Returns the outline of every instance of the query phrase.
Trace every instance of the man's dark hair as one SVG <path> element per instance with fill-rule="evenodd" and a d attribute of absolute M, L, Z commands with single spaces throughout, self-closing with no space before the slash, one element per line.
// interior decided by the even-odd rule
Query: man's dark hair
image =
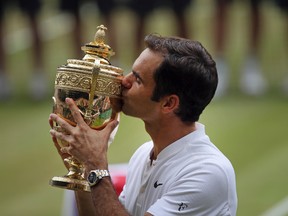
<path fill-rule="evenodd" d="M 194 122 L 199 120 L 199 116 L 212 99 L 215 93 L 217 87 L 218 81 L 216 66 L 215 62 L 205 48 L 199 42 L 181 38 L 173 37 L 163 37 L 153 34 L 145 36 L 145 44 L 150 50 L 161 53 L 163 55 L 164 59 L 158 68 L 154 71 L 155 88 L 151 99 L 154 101 L 159 101 L 162 97 L 173 94 L 177 95 L 181 103 L 175 113 L 180 117 L 183 122 Z"/>

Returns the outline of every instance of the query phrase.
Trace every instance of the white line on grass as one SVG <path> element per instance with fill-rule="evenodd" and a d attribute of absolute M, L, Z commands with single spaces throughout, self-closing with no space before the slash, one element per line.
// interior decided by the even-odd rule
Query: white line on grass
<path fill-rule="evenodd" d="M 269 209 L 260 216 L 287 216 L 288 214 L 288 196 L 282 200 L 271 208 Z"/>

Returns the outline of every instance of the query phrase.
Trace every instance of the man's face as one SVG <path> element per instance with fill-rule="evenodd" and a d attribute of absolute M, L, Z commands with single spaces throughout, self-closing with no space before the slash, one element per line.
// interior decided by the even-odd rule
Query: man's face
<path fill-rule="evenodd" d="M 123 89 L 122 95 L 123 97 L 123 105 L 122 110 L 125 114 L 140 118 L 145 121 L 149 121 L 152 117 L 152 121 L 157 112 L 157 107 L 159 107 L 159 103 L 151 100 L 151 98 L 155 85 L 153 77 L 154 72 L 159 66 L 162 62 L 163 58 L 160 53 L 153 52 L 149 49 L 145 49 L 135 61 L 132 68 L 132 72 L 127 75 L 122 81 Z"/>

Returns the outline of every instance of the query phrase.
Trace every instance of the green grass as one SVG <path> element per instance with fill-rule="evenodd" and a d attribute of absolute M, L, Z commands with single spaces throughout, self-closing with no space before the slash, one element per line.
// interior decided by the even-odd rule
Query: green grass
<path fill-rule="evenodd" d="M 288 162 L 288 150 L 287 139 L 288 117 L 287 111 L 288 101 L 282 94 L 279 87 L 287 62 L 287 51 L 284 46 L 284 25 L 279 14 L 275 8 L 270 9 L 270 5 L 263 5 L 266 23 L 261 44 L 261 61 L 270 86 L 269 92 L 262 98 L 252 98 L 244 96 L 238 91 L 238 81 L 241 63 L 247 50 L 246 42 L 247 20 L 244 6 L 239 3 L 232 7 L 234 12 L 230 21 L 230 36 L 227 41 L 227 54 L 232 71 L 230 91 L 227 97 L 212 102 L 201 118 L 211 139 L 229 158 L 232 162 L 236 172 L 239 203 L 238 216 L 252 216 L 259 215 L 287 196 L 288 192 L 287 184 L 288 180 L 287 166 Z M 5 216 L 24 215 L 60 215 L 62 202 L 63 190 L 49 186 L 48 182 L 51 177 L 65 174 L 65 169 L 55 150 L 49 135 L 48 116 L 52 109 L 52 101 L 49 97 L 39 104 L 30 100 L 27 91 L 28 82 L 31 74 L 30 48 L 9 56 L 8 66 L 15 85 L 15 97 L 9 102 L 0 104 L 0 141 L 1 145 L 0 170 L 1 174 L 0 187 L 0 214 Z M 122 115 L 119 130 L 114 142 L 109 149 L 109 157 L 110 163 L 122 163 L 127 161 L 138 146 L 149 139 L 140 120 L 135 119 Z M 71 58 L 70 35 L 64 35 L 54 40 L 45 42 L 45 63 L 51 89 L 51 97 L 53 93 L 53 82 L 57 66 L 64 63 L 67 58 Z M 211 25 L 211 7 L 205 7 L 204 1 L 197 1 L 195 7 L 190 10 L 189 16 L 194 27 L 193 31 L 194 37 L 202 42 L 213 54 L 213 34 L 208 30 Z M 133 56 L 131 50 L 133 37 L 131 25 L 121 25 L 134 19 L 131 14 L 126 11 L 118 11 L 115 15 L 118 24 L 122 29 L 117 31 L 118 49 L 118 61 L 127 69 L 132 64 Z M 160 11 L 151 16 L 148 23 L 147 32 L 156 30 L 162 34 L 171 34 L 174 29 L 168 29 L 166 21 L 170 15 L 165 11 Z M 88 15 L 90 19 L 85 19 L 86 35 L 88 39 L 93 37 L 96 25 L 100 24 L 101 19 L 96 15 Z M 11 14 L 11 29 L 16 28 L 18 20 Z M 164 19 L 154 21 L 158 16 Z M 50 15 L 47 11 L 45 16 Z"/>
<path fill-rule="evenodd" d="M 287 196 L 288 190 L 285 186 L 288 176 L 286 172 L 288 160 L 287 154 L 288 150 L 286 133 L 288 126 L 287 115 L 285 116 L 287 108 L 288 102 L 273 98 L 266 98 L 262 100 L 254 100 L 242 98 L 243 99 L 231 99 L 221 103 L 213 105 L 209 110 L 203 121 L 207 123 L 207 130 L 215 144 L 229 157 L 235 167 L 237 179 L 237 186 L 239 202 L 238 215 L 258 215 L 274 204 L 280 201 L 283 197 Z"/>

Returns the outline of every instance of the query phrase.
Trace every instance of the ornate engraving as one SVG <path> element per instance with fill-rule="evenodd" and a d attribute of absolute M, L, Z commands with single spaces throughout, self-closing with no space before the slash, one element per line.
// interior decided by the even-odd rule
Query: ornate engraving
<path fill-rule="evenodd" d="M 86 92 L 88 93 L 91 87 L 91 85 L 92 79 L 91 74 L 77 73 L 73 72 L 65 72 L 61 71 L 61 72 L 56 74 L 55 84 L 55 88 L 57 88 L 75 90 Z M 119 97 L 121 96 L 121 80 L 114 77 L 101 74 L 100 73 L 97 79 L 96 84 L 95 94 L 96 94 Z"/>

